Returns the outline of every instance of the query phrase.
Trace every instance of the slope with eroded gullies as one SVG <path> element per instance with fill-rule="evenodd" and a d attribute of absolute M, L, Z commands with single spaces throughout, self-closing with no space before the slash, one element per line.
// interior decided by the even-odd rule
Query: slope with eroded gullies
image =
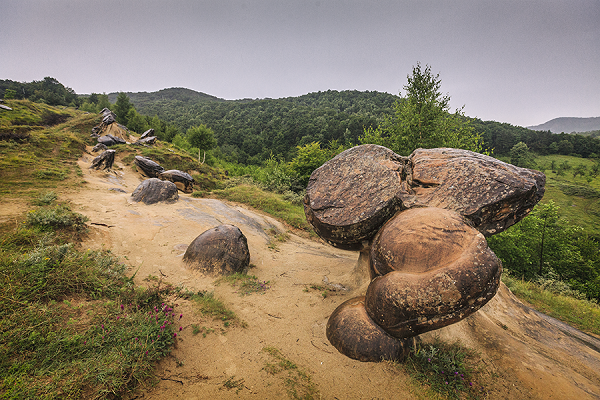
<path fill-rule="evenodd" d="M 274 361 L 267 349 L 276 349 L 311 378 L 311 393 L 326 399 L 343 398 L 382 398 L 407 399 L 423 397 L 425 390 L 412 383 L 409 377 L 389 363 L 365 363 L 346 358 L 330 345 L 325 336 L 325 327 L 330 314 L 343 301 L 364 292 L 368 280 L 362 271 L 356 271 L 358 252 L 339 250 L 321 242 L 291 234 L 286 242 L 275 242 L 274 233 L 286 231 L 286 227 L 276 220 L 240 205 L 213 199 L 197 199 L 181 193 L 179 201 L 174 204 L 145 205 L 131 201 L 131 193 L 144 178 L 117 160 L 115 170 L 110 172 L 89 170 L 92 154 L 87 154 L 78 162 L 88 184 L 69 196 L 75 210 L 90 217 L 91 231 L 84 245 L 90 248 L 109 248 L 118 255 L 125 257 L 138 284 L 147 285 L 147 279 L 161 279 L 193 291 L 211 291 L 245 322 L 247 327 L 225 325 L 199 313 L 192 302 L 178 298 L 176 312 L 183 314 L 177 344 L 171 355 L 158 365 L 159 384 L 137 394 L 146 399 L 184 398 L 286 398 L 289 394 L 284 379 L 288 372 L 275 373 L 267 366 Z M 532 310 L 516 299 L 502 284 L 498 294 L 482 309 L 459 323 L 421 336 L 423 340 L 442 339 L 449 342 L 458 341 L 480 353 L 488 398 L 519 399 L 595 399 L 600 395 L 600 341 Z M 209 228 L 226 223 L 238 226 L 247 237 L 251 256 L 251 273 L 269 284 L 266 293 L 242 296 L 228 284 L 216 284 L 214 279 L 186 268 L 181 259 L 186 247 L 197 236 Z M 312 285 L 325 287 L 331 283 L 343 285 L 347 290 L 330 291 L 326 298 L 317 290 L 306 290 Z"/>

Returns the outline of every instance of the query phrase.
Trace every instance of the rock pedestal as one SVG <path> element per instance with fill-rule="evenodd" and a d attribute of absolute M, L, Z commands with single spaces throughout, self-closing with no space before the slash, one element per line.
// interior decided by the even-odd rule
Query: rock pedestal
<path fill-rule="evenodd" d="M 401 157 L 388 149 L 377 145 L 362 145 L 343 152 L 313 172 L 310 178 L 304 203 L 306 217 L 319 235 L 329 243 L 340 248 L 361 250 L 361 259 L 368 258 L 371 280 L 364 298 L 354 299 L 341 304 L 332 315 L 327 326 L 327 337 L 338 350 L 349 357 L 365 361 L 403 358 L 406 354 L 407 340 L 419 334 L 457 322 L 479 309 L 495 295 L 500 281 L 501 263 L 487 245 L 485 237 L 503 231 L 527 215 L 543 196 L 545 177 L 541 172 L 512 166 L 485 155 L 458 149 L 417 149 L 408 157 Z"/>

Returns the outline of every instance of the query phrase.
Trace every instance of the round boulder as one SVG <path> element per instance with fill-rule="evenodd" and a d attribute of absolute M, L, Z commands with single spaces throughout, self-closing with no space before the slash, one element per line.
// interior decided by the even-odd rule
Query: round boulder
<path fill-rule="evenodd" d="M 314 171 L 309 180 L 304 201 L 304 208 L 307 219 L 320 236 L 334 246 L 346 249 L 361 249 L 363 242 L 370 240 L 384 223 L 403 207 L 400 194 L 408 189 L 403 179 L 405 159 L 387 148 L 376 145 L 362 145 L 344 151 Z"/>
<path fill-rule="evenodd" d="M 374 239 L 371 251 L 371 269 L 376 278 L 369 284 L 365 298 L 365 307 L 369 316 L 388 333 L 397 338 L 407 338 L 457 322 L 481 308 L 495 295 L 500 282 L 501 262 L 488 246 L 484 236 L 465 222 L 464 217 L 453 211 L 430 207 L 412 209 L 401 212 L 385 224 Z"/>
<path fill-rule="evenodd" d="M 184 255 L 183 260 L 186 265 L 191 268 L 210 275 L 227 275 L 242 271 L 249 266 L 250 255 L 246 238 L 238 227 L 231 225 L 221 225 L 206 231 L 194 239 L 187 249 Z"/>
<path fill-rule="evenodd" d="M 400 340 L 391 336 L 387 333 L 370 318 L 365 309 L 364 303 L 365 297 L 361 296 L 346 301 L 336 308 L 328 320 L 326 334 L 329 341 L 339 352 L 349 357 L 360 361 L 375 362 L 386 360 L 395 360 L 400 361 L 404 359 L 410 350 L 411 339 Z"/>
<path fill-rule="evenodd" d="M 156 178 L 149 178 L 151 179 L 144 180 L 134 191 L 132 195 L 133 200 L 137 202 L 143 201 L 146 204 L 154 204 L 159 202 L 174 203 L 179 199 L 178 190 L 174 183 L 167 181 L 162 181 Z"/>

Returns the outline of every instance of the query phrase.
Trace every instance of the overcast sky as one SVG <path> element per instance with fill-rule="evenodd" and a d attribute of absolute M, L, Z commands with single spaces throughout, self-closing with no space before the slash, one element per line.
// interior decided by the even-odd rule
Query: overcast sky
<path fill-rule="evenodd" d="M 298 96 L 315 91 L 356 89 L 400 94 L 415 63 L 429 64 L 442 80 L 442 91 L 450 95 L 452 108 L 463 106 L 468 116 L 525 126 L 540 124 L 556 117 L 600 117 L 600 0 L 467 0 L 442 1 L 314 0 L 166 0 L 120 1 L 60 0 L 0 0 L 0 78 L 28 82 L 50 76 L 79 93 L 130 91 L 154 91 L 171 87 L 184 87 L 226 99 Z"/>

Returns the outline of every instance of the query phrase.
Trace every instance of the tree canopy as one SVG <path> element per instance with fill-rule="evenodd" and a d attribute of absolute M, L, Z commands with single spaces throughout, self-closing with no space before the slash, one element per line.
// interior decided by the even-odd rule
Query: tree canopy
<path fill-rule="evenodd" d="M 439 74 L 433 75 L 429 64 L 422 68 L 419 62 L 413 68 L 412 75 L 407 75 L 408 83 L 403 87 L 407 95 L 398 99 L 394 105 L 394 114 L 386 117 L 376 129 L 366 128 L 364 134 L 360 139 L 362 143 L 371 143 L 383 145 L 402 155 L 407 155 L 417 148 L 428 148 L 445 147 L 460 148 L 479 152 L 482 148 L 482 140 L 480 134 L 476 133 L 468 118 L 465 117 L 462 108 L 450 113 L 450 96 L 442 94 Z"/>

